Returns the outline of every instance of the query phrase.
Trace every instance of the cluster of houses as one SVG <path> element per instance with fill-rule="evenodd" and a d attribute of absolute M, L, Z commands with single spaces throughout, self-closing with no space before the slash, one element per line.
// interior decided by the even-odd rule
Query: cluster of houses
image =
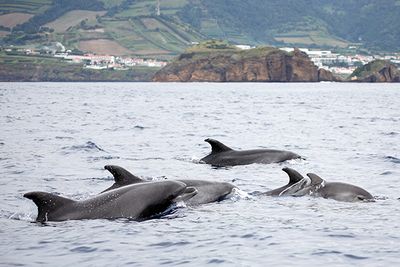
<path fill-rule="evenodd" d="M 22 54 L 30 56 L 43 56 L 59 58 L 67 62 L 84 64 L 85 68 L 102 70 L 105 69 L 125 70 L 136 66 L 151 67 L 164 67 L 168 62 L 152 59 L 146 59 L 135 57 L 131 57 L 127 56 L 123 57 L 110 55 L 99 55 L 90 53 L 79 55 L 70 50 L 66 50 L 64 46 L 60 43 L 56 42 L 50 46 L 44 46 L 38 49 L 22 48 L 17 49 L 12 47 L 4 48 L 4 51 L 10 53 Z"/>
<path fill-rule="evenodd" d="M 359 54 L 347 55 L 342 55 L 338 53 L 334 53 L 328 50 L 312 50 L 305 48 L 300 48 L 301 51 L 307 54 L 317 67 L 326 69 L 334 73 L 346 75 L 350 75 L 358 66 L 364 65 L 376 59 L 389 60 L 396 65 L 400 66 L 400 54 L 383 55 L 363 55 Z M 293 51 L 293 48 L 280 48 L 283 50 L 289 52 Z"/>
<path fill-rule="evenodd" d="M 70 62 L 75 63 L 83 63 L 86 68 L 102 70 L 100 69 L 106 69 L 125 70 L 136 66 L 153 67 L 161 67 L 165 66 L 168 62 L 151 59 L 147 59 L 132 57 L 123 57 L 108 55 L 101 55 L 91 54 L 77 55 L 66 53 L 58 53 L 54 54 L 54 57 L 58 57 Z"/>

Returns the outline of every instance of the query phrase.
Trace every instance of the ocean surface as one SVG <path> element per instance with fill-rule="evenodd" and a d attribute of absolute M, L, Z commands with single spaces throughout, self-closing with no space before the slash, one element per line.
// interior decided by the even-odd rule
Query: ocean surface
<path fill-rule="evenodd" d="M 303 83 L 299 84 L 271 83 L 193 83 L 0 83 L 0 266 L 7 266 L 245 266 L 400 266 L 400 84 Z M 34 223 L 38 210 L 33 202 L 22 197 L 28 191 L 47 191 L 78 200 L 90 198 L 111 185 L 114 179 L 103 167 L 108 164 L 119 165 L 146 179 L 197 179 L 231 182 L 241 190 L 222 202 L 193 207 L 180 206 L 160 218 L 141 222 L 125 220 L 92 220 Z M 287 184 L 288 178 L 281 169 L 287 165 L 303 174 L 314 172 L 329 181 L 341 181 L 357 185 L 371 192 L 378 201 L 372 203 L 346 203 L 311 197 L 275 197 L 257 196 L 252 193 L 266 191 Z M 289 150 L 301 155 L 306 159 L 268 165 L 256 164 L 226 168 L 214 168 L 198 161 L 211 151 L 205 138 L 214 138 L 235 149 L 271 148 Z"/>

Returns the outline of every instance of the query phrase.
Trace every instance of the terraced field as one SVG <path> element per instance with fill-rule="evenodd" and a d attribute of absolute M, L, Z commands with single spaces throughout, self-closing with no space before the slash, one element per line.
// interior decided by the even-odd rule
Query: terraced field
<path fill-rule="evenodd" d="M 286 43 L 289 45 L 297 44 L 300 45 L 312 45 L 327 46 L 331 46 L 343 48 L 348 46 L 350 44 L 344 40 L 320 33 L 301 33 L 299 34 L 294 34 L 276 35 L 274 39 L 278 41 Z"/>
<path fill-rule="evenodd" d="M 6 1 L 8 0 L 2 0 L 4 1 L 0 1 L 0 13 L 6 14 L 4 13 L 21 12 L 25 13 L 36 14 L 42 12 L 48 8 L 49 8 L 53 1 L 51 0 L 12 0 Z"/>
<path fill-rule="evenodd" d="M 103 11 L 93 11 L 79 10 L 76 10 L 68 12 L 67 13 L 60 17 L 56 20 L 49 23 L 45 24 L 46 27 L 52 28 L 58 33 L 64 32 L 69 28 L 78 25 L 81 21 L 86 20 L 91 21 L 96 20 L 96 16 L 101 16 L 105 14 L 107 12 Z"/>
<path fill-rule="evenodd" d="M 15 27 L 16 25 L 21 24 L 27 21 L 32 17 L 35 15 L 31 14 L 18 12 L 13 12 L 15 13 L 7 13 L 9 14 L 0 15 L 0 26 L 3 26 L 9 28 Z"/>
<path fill-rule="evenodd" d="M 102 55 L 114 55 L 119 56 L 124 55 L 128 55 L 132 54 L 132 51 L 122 46 L 116 42 L 112 40 L 106 39 L 94 39 L 92 40 L 88 40 L 80 41 L 78 47 L 83 51 L 91 52 Z"/>
<path fill-rule="evenodd" d="M 119 13 L 118 13 L 117 17 L 122 18 L 142 16 L 147 16 L 156 15 L 157 0 L 149 0 L 147 1 L 135 1 L 126 9 Z M 174 15 L 184 7 L 188 2 L 188 0 L 160 0 L 160 6 L 161 14 L 168 15 Z"/>

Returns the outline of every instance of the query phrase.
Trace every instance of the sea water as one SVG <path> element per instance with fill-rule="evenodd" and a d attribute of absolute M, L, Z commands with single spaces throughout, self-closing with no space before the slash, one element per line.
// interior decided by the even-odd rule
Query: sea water
<path fill-rule="evenodd" d="M 311 266 L 319 264 L 326 266 L 398 266 L 400 261 L 400 88 L 397 84 L 313 83 L 99 83 L 0 83 L 0 265 L 7 266 L 196 266 L 209 265 L 232 266 Z M 45 191 L 78 200 L 90 198 L 111 185 L 114 179 L 103 167 L 108 164 L 120 165 L 143 179 L 199 179 L 233 183 L 241 190 L 222 202 L 192 207 L 179 206 L 160 218 L 141 222 L 125 220 L 92 220 L 34 223 L 38 209 L 31 200 L 22 197 L 28 191 Z M 251 193 L 267 191 L 286 184 L 289 178 L 281 169 L 286 166 L 293 168 L 304 174 L 312 171 L 328 181 L 340 181 L 357 185 L 371 192 L 377 200 L 373 203 L 346 203 L 311 197 L 262 197 Z M 214 138 L 235 149 L 271 148 L 293 151 L 305 159 L 269 165 L 256 164 L 226 168 L 217 168 L 198 162 L 211 151 L 205 138 Z"/>

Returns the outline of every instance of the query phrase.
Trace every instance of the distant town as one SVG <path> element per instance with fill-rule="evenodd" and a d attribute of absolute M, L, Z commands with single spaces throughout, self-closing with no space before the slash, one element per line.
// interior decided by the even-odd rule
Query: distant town
<path fill-rule="evenodd" d="M 300 50 L 306 53 L 314 63 L 315 65 L 319 67 L 330 71 L 341 76 L 347 76 L 351 74 L 357 67 L 362 66 L 374 60 L 380 59 L 390 61 L 398 67 L 400 66 L 400 53 L 396 53 L 385 55 L 371 55 L 351 54 L 343 55 L 338 53 L 334 53 L 329 50 L 312 50 L 305 48 L 300 48 Z M 288 52 L 293 51 L 293 48 L 279 48 Z"/>
<path fill-rule="evenodd" d="M 56 42 L 48 46 L 44 46 L 39 49 L 26 48 L 6 47 L 0 48 L 8 54 L 31 56 L 42 56 L 58 58 L 66 62 L 83 64 L 84 68 L 100 70 L 114 69 L 115 70 L 126 70 L 136 66 L 147 67 L 153 67 L 162 68 L 169 62 L 162 60 L 127 56 L 101 55 L 89 53 L 84 53 L 66 49 L 61 43 Z M 335 53 L 329 50 L 321 50 L 305 48 L 298 49 L 307 54 L 317 67 L 326 69 L 340 76 L 345 77 L 349 75 L 358 67 L 366 64 L 374 60 L 379 59 L 390 61 L 398 67 L 400 66 L 400 53 L 396 53 L 381 55 L 365 55 L 354 53 L 355 54 L 346 53 L 346 55 Z M 237 48 L 244 50 L 250 49 L 255 47 L 248 45 L 236 45 Z M 295 49 L 288 47 L 279 48 L 289 53 Z"/>
<path fill-rule="evenodd" d="M 149 67 L 156 67 L 160 68 L 166 65 L 168 61 L 161 61 L 156 59 L 125 56 L 105 55 L 101 55 L 90 53 L 82 53 L 66 49 L 61 43 L 57 42 L 49 46 L 44 46 L 39 49 L 27 48 L 17 48 L 11 47 L 1 48 L 0 50 L 4 50 L 6 53 L 10 54 L 30 56 L 42 56 L 58 58 L 63 60 L 67 63 L 72 63 L 83 64 L 84 68 L 100 70 L 112 69 L 117 70 L 126 70 L 136 66 Z"/>

